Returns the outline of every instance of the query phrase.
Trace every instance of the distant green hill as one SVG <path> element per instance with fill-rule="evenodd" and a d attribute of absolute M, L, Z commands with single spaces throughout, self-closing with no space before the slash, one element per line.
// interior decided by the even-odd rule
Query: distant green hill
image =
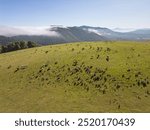
<path fill-rule="evenodd" d="M 129 41 L 139 41 L 150 40 L 150 29 L 141 29 L 129 32 L 117 32 L 107 28 L 96 27 L 86 26 L 82 26 L 66 27 L 62 27 L 56 26 L 45 29 L 45 31 L 50 34 L 48 35 L 44 34 L 44 33 L 40 35 L 32 34 L 32 35 L 27 33 L 23 34 L 14 34 L 16 33 L 18 29 L 17 28 L 5 27 L 0 27 L 0 29 L 1 35 L 5 35 L 4 36 L 0 36 L 0 45 L 5 45 L 11 43 L 9 42 L 22 41 L 30 41 L 35 42 L 42 45 L 48 45 L 64 43 L 77 42 L 82 42 L 101 41 L 124 41 L 122 40 Z M 6 34 L 3 34 L 3 30 L 10 30 L 10 33 Z M 51 35 L 51 31 L 52 32 L 57 35 Z M 31 31 L 29 28 L 27 32 L 29 32 Z M 22 31 L 19 32 L 23 32 L 23 29 Z"/>
<path fill-rule="evenodd" d="M 88 42 L 47 46 L 28 49 L 8 53 L 0 54 L 0 112 L 150 112 L 150 42 L 121 42 Z"/>

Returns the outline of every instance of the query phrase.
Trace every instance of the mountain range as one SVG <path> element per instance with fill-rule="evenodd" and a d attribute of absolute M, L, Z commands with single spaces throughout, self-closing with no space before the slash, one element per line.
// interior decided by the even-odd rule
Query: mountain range
<path fill-rule="evenodd" d="M 111 29 L 99 27 L 83 26 L 66 27 L 60 26 L 52 26 L 48 28 L 43 29 L 45 30 L 32 30 L 32 33 L 28 33 L 30 32 L 30 30 L 26 31 L 22 29 L 23 30 L 19 29 L 21 30 L 14 28 L 8 29 L 8 27 L 7 26 L 7 30 L 3 27 L 4 28 L 0 28 L 0 44 L 2 45 L 7 44 L 11 42 L 20 40 L 31 41 L 37 42 L 37 43 L 45 45 L 48 44 L 54 44 L 65 43 L 74 42 L 93 41 L 101 41 L 120 40 L 134 40 L 138 41 L 145 40 L 150 40 L 150 29 L 141 29 L 128 32 L 119 32 L 111 30 Z M 4 36 L 2 31 L 3 31 L 6 30 Z M 16 34 L 16 30 L 18 31 Z"/>

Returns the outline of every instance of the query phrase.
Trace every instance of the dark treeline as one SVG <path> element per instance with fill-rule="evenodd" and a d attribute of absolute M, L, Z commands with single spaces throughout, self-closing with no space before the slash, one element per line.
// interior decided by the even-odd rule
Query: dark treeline
<path fill-rule="evenodd" d="M 19 41 L 15 42 L 5 45 L 0 46 L 0 53 L 4 53 L 18 50 L 24 49 L 31 48 L 39 46 L 39 45 L 31 41 L 26 42 L 24 41 Z"/>

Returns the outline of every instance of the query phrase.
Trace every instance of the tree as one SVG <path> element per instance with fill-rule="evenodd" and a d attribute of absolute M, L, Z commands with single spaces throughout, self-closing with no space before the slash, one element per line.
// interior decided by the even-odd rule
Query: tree
<path fill-rule="evenodd" d="M 20 41 L 20 48 L 22 49 L 24 49 L 28 48 L 28 47 L 25 41 Z"/>
<path fill-rule="evenodd" d="M 19 42 L 15 42 L 15 47 L 14 45 L 13 51 L 21 49 L 20 44 Z"/>
<path fill-rule="evenodd" d="M 32 42 L 33 41 L 28 41 L 27 44 L 28 48 L 36 47 L 37 46 L 36 43 Z"/>
<path fill-rule="evenodd" d="M 28 42 L 22 41 L 17 41 L 15 42 L 14 42 L 4 46 L 5 45 L 0 46 L 0 53 L 3 53 L 17 50 L 23 49 L 30 48 L 38 46 L 36 43 L 29 41 Z"/>
<path fill-rule="evenodd" d="M 7 52 L 7 47 L 3 45 L 1 47 L 1 53 L 3 53 Z"/>
<path fill-rule="evenodd" d="M 2 53 L 2 47 L 0 45 L 0 53 Z"/>
<path fill-rule="evenodd" d="M 7 52 L 13 51 L 15 46 L 14 44 L 9 44 L 5 47 L 7 47 Z"/>

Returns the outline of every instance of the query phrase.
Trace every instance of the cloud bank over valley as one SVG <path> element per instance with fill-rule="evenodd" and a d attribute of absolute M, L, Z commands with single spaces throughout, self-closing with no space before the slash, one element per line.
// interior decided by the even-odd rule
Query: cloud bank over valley
<path fill-rule="evenodd" d="M 46 36 L 59 37 L 59 33 L 58 33 L 55 31 L 50 29 L 52 28 L 48 27 L 16 27 L 4 26 L 0 26 L 0 35 L 9 37 L 13 36 L 22 35 L 35 35 L 39 36 L 42 35 Z"/>

